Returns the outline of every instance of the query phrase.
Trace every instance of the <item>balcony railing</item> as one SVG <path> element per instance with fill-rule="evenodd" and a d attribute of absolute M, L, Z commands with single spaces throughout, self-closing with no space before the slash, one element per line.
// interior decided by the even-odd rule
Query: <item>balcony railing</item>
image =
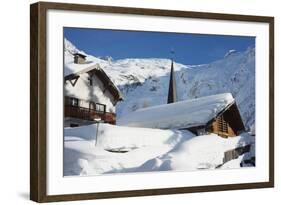
<path fill-rule="evenodd" d="M 97 111 L 89 108 L 79 107 L 80 106 L 65 105 L 64 109 L 64 113 L 65 117 L 71 117 L 78 118 L 84 120 L 95 121 L 95 119 L 99 118 L 104 122 L 112 124 L 115 124 L 116 122 L 116 116 L 114 113 L 104 112 Z"/>

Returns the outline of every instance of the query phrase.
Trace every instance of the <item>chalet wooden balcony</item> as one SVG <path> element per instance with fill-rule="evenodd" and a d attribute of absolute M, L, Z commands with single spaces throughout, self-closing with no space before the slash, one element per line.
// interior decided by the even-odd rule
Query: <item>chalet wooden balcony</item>
<path fill-rule="evenodd" d="M 93 109 L 76 106 L 70 105 L 65 105 L 64 108 L 64 117 L 71 117 L 80 119 L 84 120 L 95 121 L 95 119 L 99 118 L 104 122 L 112 124 L 116 124 L 116 117 L 115 113 L 113 113 L 97 111 Z"/>

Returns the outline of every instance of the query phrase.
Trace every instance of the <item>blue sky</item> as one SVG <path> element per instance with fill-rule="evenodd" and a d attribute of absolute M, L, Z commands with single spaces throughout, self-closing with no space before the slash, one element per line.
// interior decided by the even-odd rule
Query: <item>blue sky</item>
<path fill-rule="evenodd" d="M 232 49 L 239 51 L 245 51 L 249 46 L 254 47 L 255 45 L 255 37 L 231 36 L 213 35 L 191 34 L 168 33 L 164 32 L 153 32 L 131 31 L 108 30 L 96 29 L 74 28 L 64 28 L 64 37 L 71 41 L 78 49 L 95 56 L 112 56 L 114 60 L 128 58 L 171 58 L 171 49 L 175 50 L 175 61 L 185 64 L 193 65 L 194 64 L 202 64 L 209 63 L 222 58 L 226 52 Z"/>

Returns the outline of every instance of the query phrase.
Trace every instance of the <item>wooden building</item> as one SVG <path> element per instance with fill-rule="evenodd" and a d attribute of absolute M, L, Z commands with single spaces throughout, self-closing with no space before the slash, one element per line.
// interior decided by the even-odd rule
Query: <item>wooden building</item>
<path fill-rule="evenodd" d="M 235 102 L 233 102 L 233 103 L 227 106 L 219 113 L 215 117 L 208 121 L 205 125 L 201 126 L 197 126 L 188 128 L 186 128 L 195 134 L 198 135 L 213 133 L 217 134 L 222 137 L 231 137 L 239 135 L 240 133 L 245 131 L 245 128 L 241 117 L 237 106 Z"/>
<path fill-rule="evenodd" d="M 123 99 L 123 98 L 118 88 L 112 82 L 109 77 L 99 65 L 95 64 L 85 65 L 82 55 L 74 55 L 74 64 L 72 65 L 78 72 L 71 73 L 65 76 L 64 79 L 64 126 L 69 127 L 91 124 L 97 121 L 100 121 L 106 123 L 115 124 L 116 120 L 115 107 L 118 102 Z M 80 65 L 81 63 L 82 69 L 77 69 Z"/>
<path fill-rule="evenodd" d="M 213 133 L 217 134 L 222 137 L 230 137 L 238 135 L 245 130 L 244 124 L 240 115 L 239 110 L 234 99 L 230 93 L 224 93 L 222 94 L 212 95 L 194 99 L 182 101 L 145 108 L 134 111 L 123 117 L 118 122 L 119 125 L 135 127 L 142 127 L 164 129 L 171 129 L 188 130 L 197 135 L 201 135 Z"/>
<path fill-rule="evenodd" d="M 197 135 L 203 135 L 213 133 L 217 134 L 222 137 L 229 137 L 236 136 L 245 130 L 245 129 L 239 110 L 231 93 L 225 93 L 207 96 L 181 101 L 177 101 L 177 93 L 174 69 L 172 59 L 171 68 L 169 86 L 167 104 L 158 105 L 136 110 L 136 111 L 129 113 L 118 120 L 118 124 L 123 126 L 168 129 L 188 130 Z"/>
<path fill-rule="evenodd" d="M 167 104 L 149 107 L 137 110 L 124 116 L 117 121 L 119 125 L 135 127 L 140 127 L 164 129 L 173 129 L 188 130 L 197 135 L 202 135 L 212 133 L 218 134 L 219 136 L 226 137 L 230 137 L 238 135 L 245 130 L 245 129 L 239 110 L 231 93 L 225 93 L 187 100 L 181 101 L 177 101 L 177 93 L 174 69 L 172 59 L 169 86 Z"/>

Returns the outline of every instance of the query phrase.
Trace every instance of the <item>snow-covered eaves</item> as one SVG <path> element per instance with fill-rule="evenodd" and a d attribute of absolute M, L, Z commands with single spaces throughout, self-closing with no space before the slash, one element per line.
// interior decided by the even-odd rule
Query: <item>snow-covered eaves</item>
<path fill-rule="evenodd" d="M 106 73 L 99 65 L 100 64 L 80 64 L 70 63 L 65 65 L 65 73 L 64 71 L 65 77 L 64 75 L 65 80 L 69 80 L 81 75 L 81 74 L 86 73 L 90 73 L 92 72 L 97 74 L 97 75 L 110 91 L 117 100 L 122 100 L 124 99 L 122 94 L 116 85 L 114 85 L 114 84 L 110 78 Z M 68 75 L 65 74 L 68 73 Z"/>
<path fill-rule="evenodd" d="M 84 58 L 88 57 L 87 56 L 81 53 L 77 53 L 79 52 L 75 53 L 72 55 L 77 56 Z"/>
<path fill-rule="evenodd" d="M 235 101 L 231 93 L 224 93 L 188 100 L 182 101 L 174 103 L 150 107 L 138 110 L 130 113 L 124 116 L 117 121 L 117 124 L 125 126 L 136 127 L 158 128 L 163 129 L 179 129 L 195 127 L 205 125 L 220 114 L 227 108 L 235 102 Z"/>
<path fill-rule="evenodd" d="M 99 64 L 92 62 L 88 62 L 86 61 L 85 63 L 81 64 L 77 64 L 72 61 L 68 63 L 65 63 L 64 68 L 64 76 L 67 76 L 71 74 L 77 74 L 85 72 L 85 71 L 91 69 L 99 67 L 97 65 Z"/>

